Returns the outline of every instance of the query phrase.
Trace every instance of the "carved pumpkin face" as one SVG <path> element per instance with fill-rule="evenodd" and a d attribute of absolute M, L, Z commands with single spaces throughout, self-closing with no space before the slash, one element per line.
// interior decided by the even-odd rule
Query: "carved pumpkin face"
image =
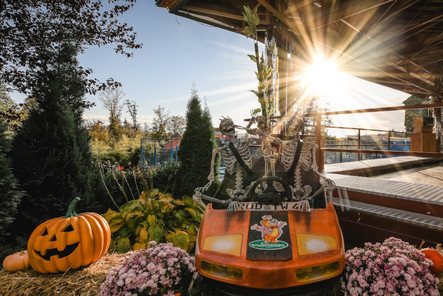
<path fill-rule="evenodd" d="M 104 218 L 95 213 L 83 213 L 77 216 L 71 213 L 71 217 L 61 217 L 48 220 L 39 225 L 32 233 L 28 241 L 28 254 L 30 263 L 33 269 L 42 273 L 53 273 L 62 272 L 71 269 L 76 269 L 94 262 L 104 255 L 109 247 L 110 239 L 110 229 L 108 224 Z"/>

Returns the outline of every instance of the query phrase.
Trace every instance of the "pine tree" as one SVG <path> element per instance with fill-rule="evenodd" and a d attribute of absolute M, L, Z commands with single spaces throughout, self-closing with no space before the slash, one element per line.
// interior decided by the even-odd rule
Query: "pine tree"
<path fill-rule="evenodd" d="M 29 117 L 17 134 L 14 140 L 12 153 L 14 172 L 26 194 L 19 207 L 20 215 L 17 220 L 16 230 L 23 233 L 29 233 L 42 221 L 62 215 L 73 198 L 79 196 L 82 200 L 80 211 L 86 209 L 91 212 L 95 188 L 99 183 L 93 163 L 89 143 L 89 136 L 81 117 L 83 111 L 82 104 L 82 96 L 86 93 L 82 78 L 77 70 L 76 47 L 66 43 L 53 56 L 47 69 L 46 74 L 38 83 L 39 87 L 34 89 L 34 95 L 40 108 L 31 111 Z"/>
<path fill-rule="evenodd" d="M 24 193 L 18 189 L 18 183 L 12 173 L 10 165 L 10 160 L 7 154 L 10 150 L 10 141 L 7 137 L 5 132 L 7 126 L 0 122 L 0 243 L 3 245 L 6 241 L 6 237 L 8 236 L 7 229 L 13 222 L 17 211 L 17 207 Z"/>
<path fill-rule="evenodd" d="M 180 166 L 178 174 L 179 181 L 179 185 L 176 189 L 177 197 L 185 194 L 192 195 L 195 188 L 203 186 L 208 182 L 207 177 L 210 172 L 210 168 L 212 151 L 216 146 L 210 115 L 207 107 L 202 111 L 200 100 L 196 89 L 193 88 L 187 107 L 186 122 L 186 129 L 183 135 L 178 152 L 178 157 L 180 162 Z"/>

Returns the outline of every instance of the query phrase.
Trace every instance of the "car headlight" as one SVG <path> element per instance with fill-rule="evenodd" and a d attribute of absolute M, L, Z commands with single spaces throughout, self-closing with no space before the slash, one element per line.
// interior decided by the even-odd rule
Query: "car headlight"
<path fill-rule="evenodd" d="M 298 280 L 303 281 L 311 281 L 316 279 L 325 278 L 329 278 L 332 276 L 336 275 L 340 270 L 340 263 L 337 261 L 331 263 L 305 268 L 297 269 L 296 272 L 296 276 Z"/>
<path fill-rule="evenodd" d="M 225 266 L 213 263 L 212 263 L 202 260 L 201 263 L 200 268 L 201 266 L 201 271 L 203 271 L 215 277 L 233 280 L 241 280 L 243 275 L 243 271 L 241 269 L 233 267 Z"/>
<path fill-rule="evenodd" d="M 337 243 L 336 239 L 332 236 L 326 235 L 312 234 L 300 233 L 296 233 L 297 240 L 298 254 L 301 256 L 305 255 L 309 255 L 338 249 L 337 248 Z"/>
<path fill-rule="evenodd" d="M 240 256 L 242 243 L 242 234 L 225 234 L 227 235 L 209 236 L 204 239 L 203 246 L 203 250 L 216 252 L 229 255 Z"/>

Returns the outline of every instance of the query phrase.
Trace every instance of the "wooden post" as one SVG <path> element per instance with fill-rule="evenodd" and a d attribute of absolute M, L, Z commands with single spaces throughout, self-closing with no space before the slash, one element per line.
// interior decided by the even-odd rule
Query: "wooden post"
<path fill-rule="evenodd" d="M 316 124 L 315 129 L 316 139 L 316 143 L 318 147 L 316 154 L 317 165 L 319 172 L 323 172 L 324 170 L 324 152 L 319 148 L 323 147 L 321 145 L 321 115 L 322 114 L 318 113 L 316 115 Z"/>
<path fill-rule="evenodd" d="M 388 131 L 388 148 L 387 146 L 388 150 L 391 150 L 391 142 L 390 137 L 391 133 L 392 132 Z"/>

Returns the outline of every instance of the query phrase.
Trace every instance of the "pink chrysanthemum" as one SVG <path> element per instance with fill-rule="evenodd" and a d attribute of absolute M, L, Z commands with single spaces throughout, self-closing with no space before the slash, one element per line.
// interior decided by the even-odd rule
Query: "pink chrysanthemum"
<path fill-rule="evenodd" d="M 366 243 L 363 248 L 355 248 L 347 251 L 345 256 L 346 260 L 346 266 L 344 274 L 341 280 L 342 291 L 347 295 L 417 295 L 436 296 L 440 295 L 438 289 L 439 280 L 429 272 L 429 268 L 431 261 L 425 258 L 424 254 L 413 246 L 397 238 L 392 237 L 385 240 L 382 244 L 378 243 L 374 244 Z"/>
<path fill-rule="evenodd" d="M 193 259 L 187 252 L 180 248 L 175 247 L 170 243 L 164 243 L 158 244 L 154 242 L 150 242 L 152 247 L 144 250 L 128 253 L 128 257 L 116 267 L 111 270 L 101 288 L 101 295 L 106 296 L 129 295 L 174 295 L 185 292 L 190 283 L 196 276 L 196 270 Z"/>

